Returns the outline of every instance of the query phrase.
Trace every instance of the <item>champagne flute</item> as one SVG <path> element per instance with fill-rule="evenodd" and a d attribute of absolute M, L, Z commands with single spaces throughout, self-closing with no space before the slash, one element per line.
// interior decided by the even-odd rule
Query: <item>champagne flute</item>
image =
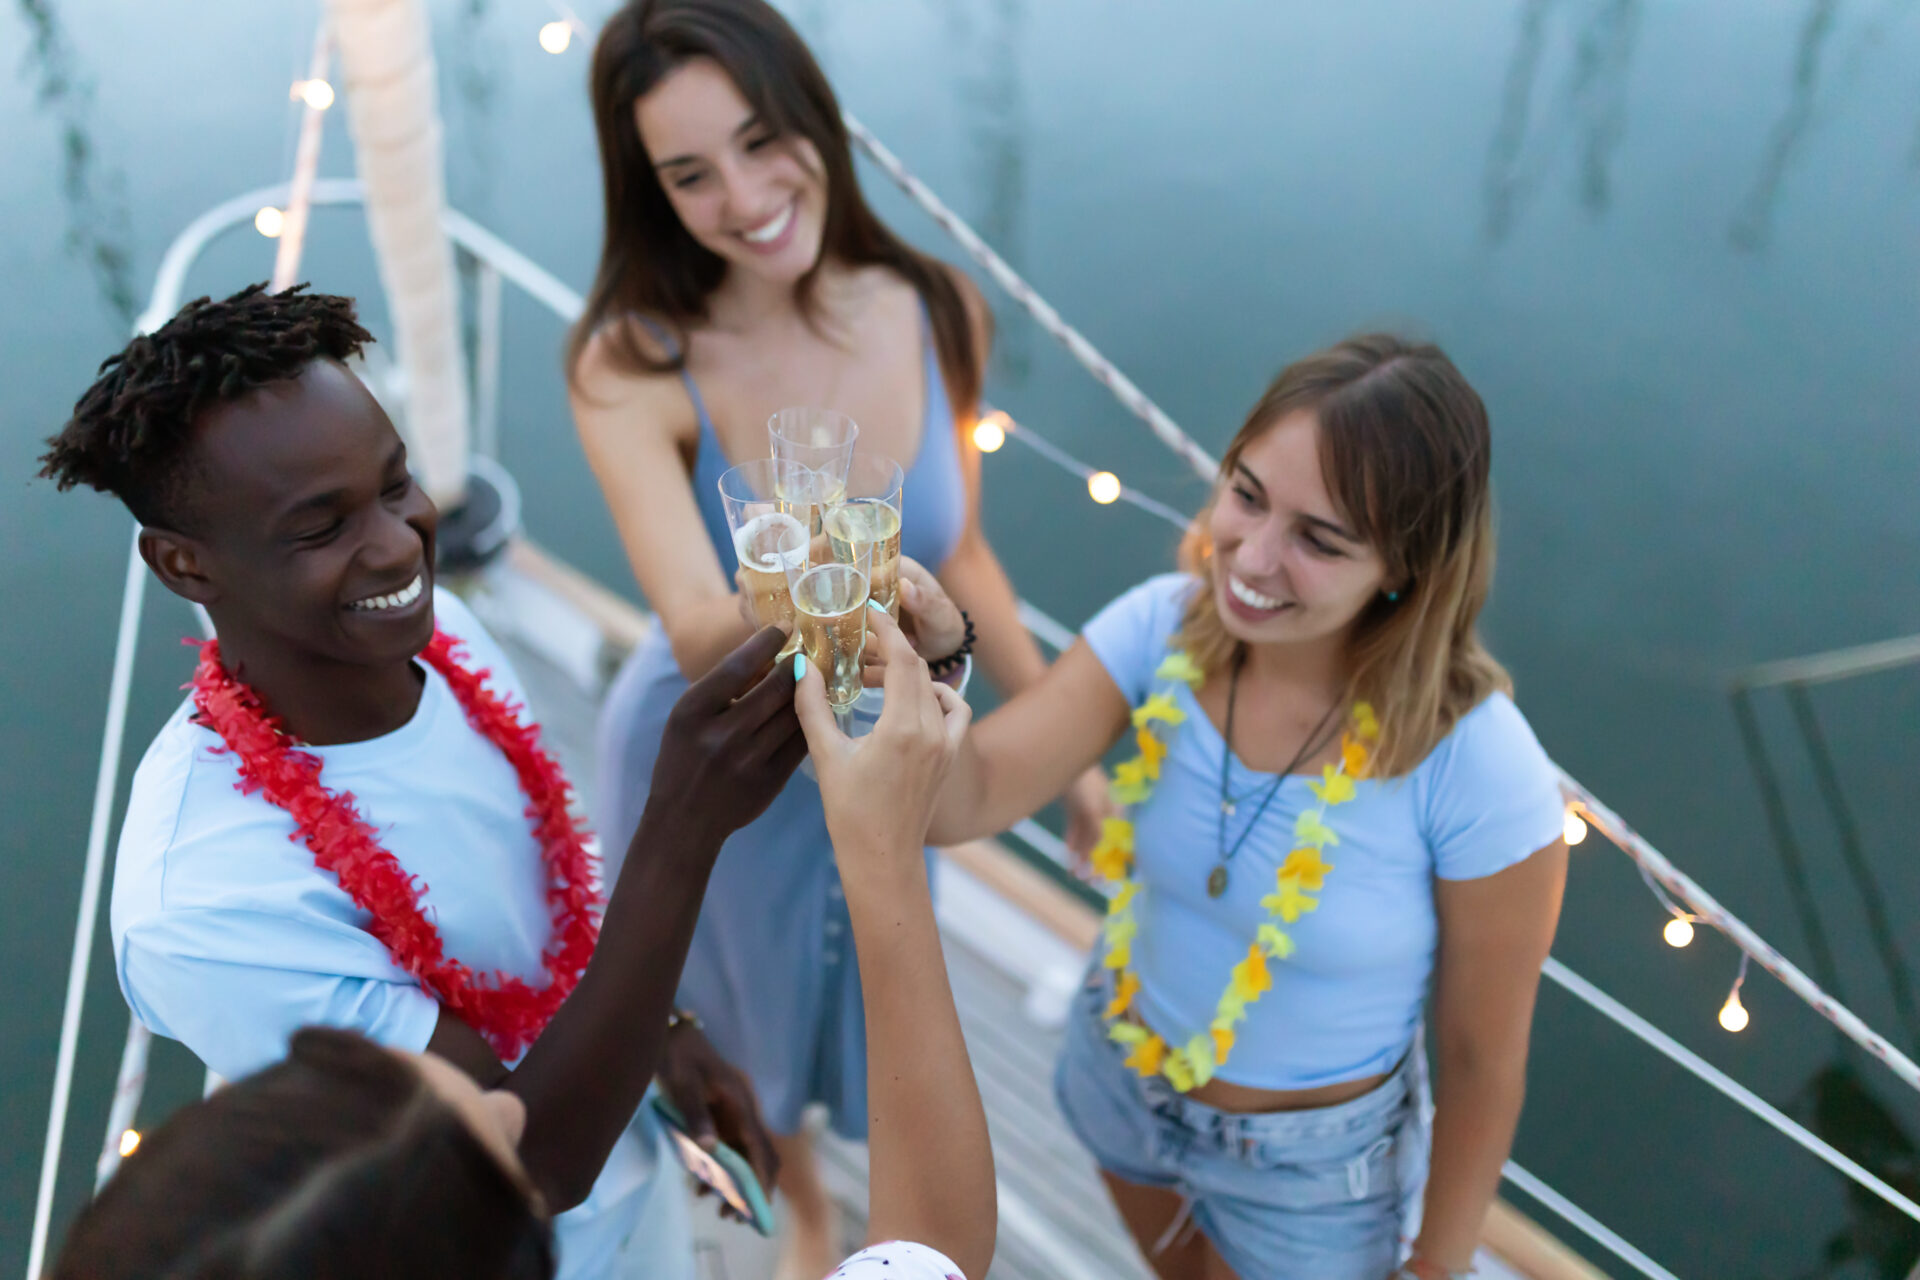
<path fill-rule="evenodd" d="M 805 565 L 808 555 L 810 525 L 817 520 L 819 476 L 797 462 L 782 462 L 768 458 L 744 463 L 727 470 L 718 483 L 751 612 L 760 625 L 783 625 L 791 635 L 782 655 L 796 651 L 799 642 L 797 622 L 791 597 L 787 570 L 790 564 Z"/>
<path fill-rule="evenodd" d="M 845 491 L 848 470 L 859 429 L 854 420 L 842 413 L 820 408 L 798 406 L 780 409 L 768 418 L 768 427 L 772 456 L 776 461 L 795 462 L 820 474 L 822 482 L 821 500 L 828 503 L 838 501 Z M 817 509 L 811 533 L 817 536 L 822 531 L 819 521 L 824 512 Z"/>
<path fill-rule="evenodd" d="M 870 597 L 885 607 L 896 622 L 899 617 L 899 563 L 901 542 L 903 473 L 897 461 L 877 454 L 855 454 L 850 461 L 842 500 L 828 502 L 823 524 L 836 560 L 851 563 L 864 551 L 870 555 Z"/>
<path fill-rule="evenodd" d="M 788 563 L 786 570 L 800 641 L 809 662 L 822 672 L 830 705 L 843 719 L 863 691 L 861 662 L 864 651 L 871 548 L 858 549 L 848 561 L 835 560 L 828 538 L 818 537 L 809 540 L 804 563 Z"/>

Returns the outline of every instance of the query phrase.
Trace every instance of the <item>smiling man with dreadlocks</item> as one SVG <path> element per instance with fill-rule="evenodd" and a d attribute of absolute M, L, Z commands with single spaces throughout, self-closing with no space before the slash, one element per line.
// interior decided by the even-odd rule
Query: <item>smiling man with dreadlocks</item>
<path fill-rule="evenodd" d="M 395 1049 L 433 1051 L 526 1104 L 522 1159 L 554 1211 L 562 1276 L 692 1273 L 682 1182 L 654 1175 L 659 1133 L 634 1116 L 657 1065 L 694 1131 L 740 1144 L 770 1182 L 773 1156 L 746 1083 L 685 1023 L 668 1035 L 669 1006 L 707 878 L 724 837 L 767 807 L 804 754 L 787 664 L 763 676 L 783 636 L 761 632 L 687 693 L 675 711 L 649 805 L 618 882 L 605 900 L 563 776 L 523 717 L 524 693 L 505 655 L 455 597 L 434 587 L 435 508 L 409 476 L 405 447 L 384 411 L 346 364 L 370 340 L 347 298 L 253 286 L 223 301 L 199 300 L 107 361 L 42 461 L 61 490 L 83 484 L 117 495 L 140 522 L 139 552 L 168 590 L 207 609 L 219 639 L 203 647 L 189 697 L 158 733 L 136 773 L 116 859 L 110 930 L 120 984 L 137 1017 L 233 1078 L 280 1059 L 294 1030 L 309 1023 L 351 1028 Z"/>

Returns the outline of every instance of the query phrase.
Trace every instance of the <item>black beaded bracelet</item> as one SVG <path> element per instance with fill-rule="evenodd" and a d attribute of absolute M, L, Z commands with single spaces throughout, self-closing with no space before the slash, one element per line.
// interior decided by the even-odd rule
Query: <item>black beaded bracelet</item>
<path fill-rule="evenodd" d="M 964 638 L 960 646 L 946 657 L 928 663 L 929 674 L 936 678 L 943 677 L 961 665 L 972 653 L 976 637 L 975 624 L 963 608 L 960 613 L 964 624 Z"/>

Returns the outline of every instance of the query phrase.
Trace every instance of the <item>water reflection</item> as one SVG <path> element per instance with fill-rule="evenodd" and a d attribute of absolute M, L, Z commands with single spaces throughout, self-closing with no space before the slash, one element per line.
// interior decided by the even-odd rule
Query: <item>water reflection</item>
<path fill-rule="evenodd" d="M 1551 117 L 1540 126 L 1542 136 L 1530 146 L 1535 100 L 1544 92 L 1539 85 L 1554 48 L 1551 31 L 1561 0 L 1526 0 L 1522 7 L 1514 46 L 1508 62 L 1500 112 L 1489 149 L 1483 182 L 1486 238 L 1495 243 L 1505 240 L 1551 164 L 1561 136 L 1571 131 L 1578 164 L 1578 192 L 1581 205 L 1594 215 L 1605 213 L 1611 202 L 1611 167 L 1625 133 L 1628 77 L 1640 23 L 1641 0 L 1595 0 L 1577 13 L 1570 36 L 1571 66 Z"/>
<path fill-rule="evenodd" d="M 1749 689 L 1738 685 L 1730 692 L 1730 701 L 1748 763 L 1758 788 L 1773 845 L 1788 887 L 1788 896 L 1798 915 L 1814 981 L 1844 1004 L 1848 1003 L 1830 941 L 1815 905 L 1815 896 L 1804 853 L 1785 804 L 1785 793 L 1766 746 Z"/>
<path fill-rule="evenodd" d="M 67 214 L 66 248 L 87 264 L 104 301 L 122 323 L 130 326 L 138 309 L 131 271 L 131 231 L 124 173 L 98 165 L 91 119 L 94 96 L 93 79 L 80 67 L 51 0 L 15 0 L 30 36 L 25 66 L 37 79 L 36 102 L 55 122 L 61 137 L 61 191 Z"/>
<path fill-rule="evenodd" d="M 1836 27 L 1840 0 L 1814 0 L 1799 30 L 1788 103 L 1771 131 L 1756 180 L 1729 225 L 1729 238 L 1736 247 L 1750 252 L 1762 250 L 1770 239 L 1775 208 L 1786 172 L 1802 144 L 1813 119 L 1825 48 Z"/>
<path fill-rule="evenodd" d="M 1863 848 L 1858 820 L 1841 784 L 1841 775 L 1804 685 L 1789 685 L 1786 696 L 1837 841 L 1839 853 L 1858 894 L 1868 926 L 1868 935 L 1886 975 L 1889 995 L 1906 1033 L 1909 1052 L 1920 1050 L 1920 1007 L 1916 1007 L 1912 978 L 1886 911 L 1889 898 Z"/>
<path fill-rule="evenodd" d="M 1606 211 L 1611 199 L 1610 176 L 1612 160 L 1625 133 L 1628 74 L 1639 28 L 1640 0 L 1611 0 L 1599 7 L 1584 27 L 1578 40 L 1572 90 L 1582 124 L 1581 151 L 1581 189 L 1584 206 L 1596 214 Z"/>
<path fill-rule="evenodd" d="M 1886 990 L 1911 1051 L 1920 1046 L 1920 1009 L 1916 1009 L 1912 978 L 1887 913 L 1888 895 L 1866 853 L 1856 812 L 1806 684 L 1791 681 L 1779 689 L 1790 713 L 1799 756 L 1803 758 L 1844 868 L 1857 893 L 1867 925 L 1864 941 L 1849 933 L 1848 940 L 1870 944 L 1886 976 Z M 1920 1154 L 1897 1114 L 1878 1098 L 1859 1070 L 1862 1053 L 1834 1028 L 1834 1058 L 1812 1076 L 1786 1108 L 1816 1134 L 1909 1199 L 1920 1200 Z M 1729 697 L 1790 897 L 1799 914 L 1814 980 L 1847 1005 L 1833 943 L 1818 910 L 1813 873 L 1789 809 L 1787 788 L 1761 728 L 1756 700 L 1766 686 L 1736 682 Z M 1843 1275 L 1871 1275 L 1884 1280 L 1913 1280 L 1908 1271 L 1920 1252 L 1920 1226 L 1871 1191 L 1836 1173 L 1844 1181 L 1845 1222 L 1821 1243 L 1822 1266 L 1797 1275 L 1795 1280 L 1832 1280 Z"/>
<path fill-rule="evenodd" d="M 457 163 L 451 155 L 446 169 L 450 201 L 454 207 L 484 223 L 490 222 L 498 141 L 494 126 L 494 105 L 499 98 L 503 76 L 500 40 L 488 28 L 493 0 L 459 0 L 447 49 L 447 74 L 461 108 L 449 123 L 460 153 Z"/>
<path fill-rule="evenodd" d="M 1806 1084 L 1789 1110 L 1801 1116 L 1819 1135 L 1907 1198 L 1920 1200 L 1920 1153 L 1893 1113 L 1876 1096 L 1858 1071 L 1853 1055 L 1847 1053 L 1817 1072 Z M 1843 1274 L 1857 1274 L 1862 1263 L 1877 1280 L 1907 1280 L 1920 1248 L 1920 1226 L 1871 1191 L 1846 1180 L 1846 1222 L 1822 1243 L 1824 1266 L 1800 1274 L 1795 1280 L 1825 1280 Z"/>
<path fill-rule="evenodd" d="M 1534 86 L 1545 49 L 1546 19 L 1556 0 L 1525 0 L 1513 52 L 1510 56 L 1502 97 L 1502 107 L 1491 142 L 1483 182 L 1486 210 L 1485 232 L 1491 241 L 1503 241 L 1510 231 L 1520 199 L 1520 159 L 1526 138 Z"/>
<path fill-rule="evenodd" d="M 1779 688 L 1792 717 L 1799 755 L 1804 759 L 1842 864 L 1855 889 L 1867 927 L 1866 937 L 1886 977 L 1885 992 L 1902 1027 L 1909 1052 L 1920 1052 L 1920 1001 L 1887 908 L 1891 900 L 1866 850 L 1853 800 L 1846 793 L 1840 769 L 1805 682 L 1790 681 Z M 1816 980 L 1843 1003 L 1847 1003 L 1831 944 L 1817 910 L 1812 876 L 1786 802 L 1786 791 L 1760 728 L 1754 699 L 1762 689 L 1736 682 L 1729 695 L 1749 767 L 1759 791 L 1774 846 L 1800 916 Z"/>
<path fill-rule="evenodd" d="M 835 78 L 836 66 L 834 28 L 835 4 L 828 0 L 798 0 L 788 8 L 791 22 L 803 35 L 816 60 L 826 72 L 846 106 L 846 87 Z"/>
<path fill-rule="evenodd" d="M 1028 189 L 1026 160 L 1028 125 L 1024 84 L 1019 72 L 1018 49 L 1025 19 L 1025 0 L 945 0 L 941 8 L 951 48 L 965 50 L 953 83 L 966 136 L 966 215 L 983 237 L 1018 271 L 1025 268 L 1024 214 Z M 1031 368 L 1031 327 L 1023 325 L 1003 328 L 994 354 L 1000 370 L 1016 384 L 1025 380 Z"/>

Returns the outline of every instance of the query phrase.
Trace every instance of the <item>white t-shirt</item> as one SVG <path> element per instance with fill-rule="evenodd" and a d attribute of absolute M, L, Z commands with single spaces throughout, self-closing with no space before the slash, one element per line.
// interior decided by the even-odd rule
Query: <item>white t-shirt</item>
<path fill-rule="evenodd" d="M 927 1246 L 901 1241 L 894 1241 L 871 1246 L 848 1259 L 825 1280 L 965 1280 L 957 1266 L 943 1254 Z"/>
<path fill-rule="evenodd" d="M 432 1033 L 440 1006 L 365 928 L 370 919 L 314 860 L 286 811 L 237 789 L 238 768 L 212 731 L 193 723 L 190 697 L 157 734 L 136 774 L 116 856 L 110 930 L 120 986 L 136 1016 L 156 1033 L 179 1040 L 222 1076 L 236 1079 L 281 1059 L 292 1032 L 310 1023 L 349 1028 L 393 1049 L 423 1051 Z M 415 715 L 397 731 L 369 741 L 309 749 L 323 761 L 322 786 L 351 794 L 385 847 L 423 886 L 421 908 L 442 932 L 446 954 L 483 973 L 497 970 L 543 984 L 542 952 L 552 933 L 543 868 L 520 783 L 503 754 L 472 727 L 442 676 L 421 664 L 426 679 Z M 561 1276 L 673 1275 L 681 1252 L 691 1273 L 691 1241 L 660 1238 L 654 1222 L 686 1224 L 685 1207 L 648 1201 L 686 1197 L 683 1179 L 651 1177 L 666 1147 L 646 1108 L 616 1145 L 588 1200 L 556 1219 Z M 436 618 L 442 630 L 465 643 L 469 665 L 489 670 L 492 691 L 522 706 L 526 696 L 507 658 L 456 596 L 435 590 Z"/>

